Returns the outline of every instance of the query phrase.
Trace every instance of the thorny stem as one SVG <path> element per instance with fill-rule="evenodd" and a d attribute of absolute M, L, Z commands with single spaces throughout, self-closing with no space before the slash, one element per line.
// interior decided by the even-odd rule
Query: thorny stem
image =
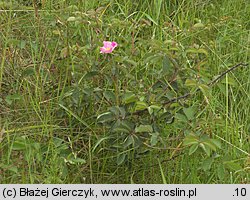
<path fill-rule="evenodd" d="M 246 63 L 240 63 L 230 68 L 224 72 L 222 73 L 217 77 L 209 83 L 208 82 L 207 86 L 212 86 L 214 84 L 224 76 L 228 73 L 241 66 L 245 66 L 245 67 L 249 65 Z M 163 103 L 165 105 L 175 102 L 180 101 L 178 100 L 184 99 L 190 96 L 191 95 L 195 94 L 201 90 L 199 89 L 195 90 L 192 94 L 190 92 L 185 94 L 182 96 L 181 96 L 171 99 L 170 100 Z"/>
<path fill-rule="evenodd" d="M 223 72 L 219 75 L 213 80 L 209 83 L 206 85 L 210 87 L 218 81 L 224 76 L 228 73 L 232 71 L 241 66 L 247 67 L 248 65 L 248 63 L 239 63 L 231 67 L 227 70 Z M 182 99 L 185 99 L 191 96 L 192 95 L 193 95 L 200 91 L 199 87 L 198 89 L 197 89 L 192 93 L 189 92 L 181 96 L 174 98 L 171 99 L 163 103 L 163 105 L 167 105 L 171 103 L 176 102 Z M 145 110 L 140 110 L 133 113 L 133 115 L 137 115 L 141 113 L 142 113 L 148 109 L 143 109 Z"/>

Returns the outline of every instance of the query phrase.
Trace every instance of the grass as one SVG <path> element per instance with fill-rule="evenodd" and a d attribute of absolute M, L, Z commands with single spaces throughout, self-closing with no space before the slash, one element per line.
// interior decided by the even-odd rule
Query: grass
<path fill-rule="evenodd" d="M 132 1 L 122 0 L 100 1 L 77 1 L 45 0 L 35 5 L 30 1 L 0 1 L 0 57 L 0 183 L 249 183 L 249 155 L 250 109 L 248 105 L 250 98 L 250 66 L 239 67 L 221 78 L 217 83 L 210 87 L 205 86 L 212 80 L 230 67 L 240 63 L 249 63 L 249 5 L 246 0 L 201 1 L 197 0 L 168 1 L 158 0 Z M 99 50 L 104 40 L 116 41 L 119 45 L 111 55 L 100 54 Z M 165 102 L 188 92 L 197 90 L 197 86 L 201 90 L 187 98 L 166 105 Z M 200 144 L 191 143 L 194 137 Z"/>

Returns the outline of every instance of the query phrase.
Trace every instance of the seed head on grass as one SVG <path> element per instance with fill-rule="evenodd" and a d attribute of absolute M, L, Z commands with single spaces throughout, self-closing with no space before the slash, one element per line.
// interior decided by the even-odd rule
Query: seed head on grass
<path fill-rule="evenodd" d="M 113 41 L 113 42 L 108 41 L 104 41 L 103 43 L 103 47 L 100 48 L 100 53 L 105 53 L 103 54 L 111 53 L 115 48 L 116 46 L 117 48 L 117 43 Z"/>

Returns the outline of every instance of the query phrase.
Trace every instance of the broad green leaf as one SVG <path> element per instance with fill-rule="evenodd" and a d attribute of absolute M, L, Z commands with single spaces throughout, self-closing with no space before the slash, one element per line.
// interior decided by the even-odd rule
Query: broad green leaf
<path fill-rule="evenodd" d="M 99 75 L 99 72 L 97 71 L 91 71 L 89 72 L 88 72 L 84 75 L 84 79 L 90 79 L 94 77 L 95 76 Z"/>
<path fill-rule="evenodd" d="M 123 147 L 126 148 L 135 142 L 134 141 L 134 140 L 132 135 L 128 135 L 130 136 L 127 136 L 124 142 Z"/>
<path fill-rule="evenodd" d="M 31 147 L 36 151 L 39 152 L 41 147 L 41 144 L 36 142 L 32 142 L 34 143 L 31 143 Z"/>
<path fill-rule="evenodd" d="M 220 164 L 217 168 L 217 174 L 220 180 L 223 180 L 225 177 L 225 169 L 223 165 L 224 164 Z"/>
<path fill-rule="evenodd" d="M 203 23 L 199 22 L 193 25 L 195 26 L 192 27 L 197 28 L 203 28 L 205 25 Z"/>
<path fill-rule="evenodd" d="M 200 142 L 198 137 L 192 134 L 193 135 L 190 135 L 186 136 L 183 142 L 183 145 L 186 146 L 190 145 L 199 144 L 199 142 Z"/>
<path fill-rule="evenodd" d="M 176 47 L 171 47 L 170 46 L 169 51 L 174 51 L 178 52 L 180 50 Z"/>
<path fill-rule="evenodd" d="M 207 140 L 202 142 L 205 146 L 207 146 L 214 151 L 216 151 L 216 145 L 213 144 L 210 140 Z"/>
<path fill-rule="evenodd" d="M 191 49 L 187 49 L 186 52 L 188 53 L 201 54 L 205 54 L 207 57 L 208 53 L 205 49 L 201 49 L 189 48 Z"/>
<path fill-rule="evenodd" d="M 220 140 L 216 139 L 210 139 L 210 140 L 217 148 L 221 149 L 221 144 Z"/>
<path fill-rule="evenodd" d="M 157 54 L 152 54 L 154 55 L 148 54 L 150 55 L 146 55 L 144 60 L 143 61 L 145 64 L 150 63 L 157 63 L 161 61 L 162 57 L 161 56 Z"/>
<path fill-rule="evenodd" d="M 111 130 L 112 132 L 123 133 L 128 133 L 132 132 L 133 126 L 133 124 L 128 121 L 122 121 L 118 119 L 114 125 L 112 126 Z"/>
<path fill-rule="evenodd" d="M 119 118 L 124 119 L 126 114 L 126 111 L 124 107 L 114 106 L 113 106 L 109 108 L 110 112 L 115 116 L 117 117 L 115 118 Z"/>
<path fill-rule="evenodd" d="M 11 105 L 13 101 L 10 99 L 6 97 L 6 99 L 5 100 L 8 105 Z"/>
<path fill-rule="evenodd" d="M 137 101 L 135 107 L 135 111 L 138 111 L 142 110 L 147 109 L 148 106 L 147 103 L 146 103 L 142 101 Z"/>
<path fill-rule="evenodd" d="M 205 159 L 202 163 L 201 166 L 201 170 L 202 168 L 205 172 L 206 171 L 210 170 L 211 167 L 214 160 L 215 159 L 208 157 L 210 158 Z"/>
<path fill-rule="evenodd" d="M 59 35 L 61 35 L 61 31 L 58 29 L 54 30 L 51 32 L 55 35 L 61 36 Z"/>
<path fill-rule="evenodd" d="M 114 121 L 116 118 L 114 114 L 110 112 L 106 112 L 101 114 L 97 117 L 97 122 L 102 123 L 111 122 L 109 121 Z"/>
<path fill-rule="evenodd" d="M 29 67 L 25 69 L 24 69 L 22 73 L 22 76 L 25 77 L 36 75 L 34 74 L 36 73 L 34 68 L 33 67 Z"/>
<path fill-rule="evenodd" d="M 151 107 L 149 107 L 147 108 L 150 115 L 152 115 L 154 111 Z"/>
<path fill-rule="evenodd" d="M 12 148 L 14 150 L 18 150 L 16 151 L 20 150 L 24 150 L 27 149 L 28 145 L 26 140 L 24 139 L 26 138 L 19 137 L 17 138 L 16 139 L 13 143 Z"/>
<path fill-rule="evenodd" d="M 120 117 L 123 119 L 125 119 L 126 113 L 126 111 L 124 107 L 119 107 Z"/>
<path fill-rule="evenodd" d="M 159 105 L 150 105 L 149 107 L 155 110 L 160 110 L 162 107 Z"/>
<path fill-rule="evenodd" d="M 151 146 L 155 146 L 157 144 L 158 140 L 159 133 L 157 132 L 153 133 L 152 133 L 150 141 Z"/>
<path fill-rule="evenodd" d="M 199 87 L 199 88 L 202 92 L 204 96 L 208 97 L 212 95 L 211 94 L 209 86 L 208 86 L 204 84 L 200 84 Z"/>
<path fill-rule="evenodd" d="M 169 58 L 165 55 L 163 58 L 162 65 L 162 72 L 163 74 L 167 74 L 170 73 L 173 67 L 172 65 L 173 65 Z"/>
<path fill-rule="evenodd" d="M 13 101 L 17 100 L 21 100 L 22 98 L 23 97 L 19 94 L 14 94 L 10 95 L 7 95 L 5 99 L 6 102 L 10 105 L 11 105 Z"/>
<path fill-rule="evenodd" d="M 127 129 L 128 128 L 121 126 L 120 126 L 110 129 L 113 131 L 111 132 L 120 133 L 126 133 L 127 134 L 131 132 L 131 131 Z"/>
<path fill-rule="evenodd" d="M 200 48 L 199 50 L 198 48 L 198 53 L 202 54 L 206 54 L 204 55 L 208 56 L 208 54 L 207 50 Z"/>
<path fill-rule="evenodd" d="M 187 79 L 185 82 L 185 86 L 192 86 L 190 87 L 198 86 L 197 81 L 195 80 Z"/>
<path fill-rule="evenodd" d="M 199 144 L 199 145 L 204 151 L 207 155 L 208 156 L 210 156 L 211 152 L 211 148 L 209 146 L 205 145 L 202 143 Z"/>
<path fill-rule="evenodd" d="M 149 133 L 153 132 L 153 129 L 151 125 L 140 125 L 140 126 L 135 128 L 135 132 L 138 133 L 146 132 Z"/>
<path fill-rule="evenodd" d="M 226 161 L 225 163 L 224 161 L 224 166 L 230 170 L 237 171 L 242 169 L 241 165 L 240 164 L 235 162 L 236 161 Z"/>
<path fill-rule="evenodd" d="M 116 101 L 116 97 L 113 91 L 105 91 L 103 94 L 106 99 L 112 102 L 115 102 Z"/>
<path fill-rule="evenodd" d="M 122 102 L 125 104 L 127 104 L 135 102 L 137 99 L 135 94 L 131 92 L 126 92 L 123 96 L 122 98 Z"/>
<path fill-rule="evenodd" d="M 114 115 L 118 117 L 120 115 L 120 111 L 119 106 L 113 106 L 109 108 L 110 112 Z"/>
<path fill-rule="evenodd" d="M 21 39 L 19 46 L 21 49 L 24 49 L 26 45 L 26 41 L 22 40 Z"/>
<path fill-rule="evenodd" d="M 189 149 L 189 155 L 191 155 L 198 149 L 199 145 L 200 144 L 196 143 L 192 145 L 191 145 Z"/>
<path fill-rule="evenodd" d="M 72 164 L 85 164 L 86 162 L 86 160 L 81 158 L 73 158 L 69 160 L 69 162 L 70 160 Z"/>
<path fill-rule="evenodd" d="M 118 153 L 117 160 L 117 164 L 120 165 L 124 162 L 126 155 L 125 153 L 120 153 L 119 155 Z"/>
<path fill-rule="evenodd" d="M 53 138 L 53 145 L 54 143 L 55 147 L 58 147 L 62 145 L 64 141 L 63 139 L 56 137 Z"/>
<path fill-rule="evenodd" d="M 166 111 L 160 115 L 159 119 L 162 120 L 160 119 L 164 120 L 167 124 L 170 124 L 174 122 L 174 117 L 172 113 Z"/>
<path fill-rule="evenodd" d="M 156 105 L 152 105 L 147 108 L 150 115 L 152 115 L 154 111 L 154 110 L 159 111 L 161 108 L 161 106 Z"/>
<path fill-rule="evenodd" d="M 190 107 L 186 108 L 183 108 L 183 112 L 184 112 L 188 120 L 192 120 L 196 117 L 194 115 L 196 111 L 194 107 Z"/>
<path fill-rule="evenodd" d="M 76 157 L 73 153 L 68 154 L 64 159 L 65 164 L 66 163 L 75 164 L 82 164 L 86 163 L 86 160 L 81 158 Z"/>
<path fill-rule="evenodd" d="M 178 121 L 179 120 L 183 122 L 187 122 L 187 119 L 183 114 L 177 113 L 176 112 L 175 117 Z"/>
<path fill-rule="evenodd" d="M 133 60 L 129 59 L 125 59 L 124 61 L 134 66 L 137 66 L 137 63 Z"/>

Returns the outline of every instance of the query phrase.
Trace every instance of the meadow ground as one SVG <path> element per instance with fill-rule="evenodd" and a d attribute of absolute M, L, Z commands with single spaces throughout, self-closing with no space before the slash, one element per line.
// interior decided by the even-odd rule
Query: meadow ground
<path fill-rule="evenodd" d="M 249 183 L 250 159 L 249 155 L 250 111 L 250 80 L 249 53 L 250 3 L 246 0 L 136 0 L 54 0 L 26 1 L 22 0 L 10 1 L 0 1 L 0 183 L 234 183 Z M 115 41 L 118 45 L 111 54 L 99 53 L 104 41 Z"/>

